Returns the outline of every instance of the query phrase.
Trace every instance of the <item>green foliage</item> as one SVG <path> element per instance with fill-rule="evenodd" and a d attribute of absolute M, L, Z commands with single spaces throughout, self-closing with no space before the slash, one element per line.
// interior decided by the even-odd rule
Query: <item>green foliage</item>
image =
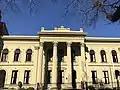
<path fill-rule="evenodd" d="M 103 90 L 114 90 L 112 88 L 108 88 L 108 87 Z"/>
<path fill-rule="evenodd" d="M 116 90 L 116 88 L 112 89 L 112 88 L 105 87 L 107 88 L 102 88 L 96 89 L 99 90 Z M 95 88 L 95 87 L 91 85 L 87 87 L 89 88 L 87 89 L 92 90 L 96 90 Z M 119 88 L 118 90 L 120 90 Z"/>
<path fill-rule="evenodd" d="M 22 82 L 20 80 L 18 83 L 19 88 L 22 88 Z"/>
<path fill-rule="evenodd" d="M 32 87 L 28 87 L 30 88 L 24 89 L 27 90 L 36 90 Z"/>
<path fill-rule="evenodd" d="M 115 87 L 114 86 L 113 90 L 120 90 L 120 86 L 119 88 Z"/>
<path fill-rule="evenodd" d="M 17 90 L 14 88 L 10 88 L 7 90 Z"/>
<path fill-rule="evenodd" d="M 89 88 L 87 89 L 91 90 L 95 90 L 95 88 L 91 85 L 87 87 Z"/>

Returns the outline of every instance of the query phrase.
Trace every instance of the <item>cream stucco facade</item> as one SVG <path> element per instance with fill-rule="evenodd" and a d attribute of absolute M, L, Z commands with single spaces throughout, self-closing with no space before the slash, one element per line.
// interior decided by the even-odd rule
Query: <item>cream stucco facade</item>
<path fill-rule="evenodd" d="M 4 87 L 10 87 L 8 88 L 17 87 L 17 84 L 20 80 L 23 84 L 23 87 L 35 87 L 36 89 L 36 84 L 39 83 L 45 89 L 58 87 L 63 89 L 64 87 L 65 89 L 72 88 L 76 88 L 80 89 L 82 87 L 81 82 L 87 82 L 88 85 L 93 85 L 97 87 L 100 87 L 97 83 L 101 81 L 104 83 L 105 87 L 115 87 L 116 85 L 115 70 L 120 70 L 120 59 L 119 61 L 120 55 L 120 38 L 108 38 L 90 37 L 86 37 L 87 33 L 83 31 L 82 27 L 79 31 L 73 31 L 69 29 L 71 28 L 65 28 L 62 26 L 59 28 L 55 28 L 52 30 L 44 30 L 44 28 L 41 29 L 41 32 L 38 33 L 38 36 L 11 36 L 13 35 L 6 36 L 2 36 L 1 39 L 1 46 L 3 47 L 1 55 L 0 70 L 4 70 L 6 72 L 5 77 Z M 28 49 L 32 50 L 28 56 L 26 54 Z M 4 51 L 6 48 L 8 51 L 6 54 Z M 27 61 L 26 62 L 26 58 L 31 59 Z M 101 54 L 101 50 L 105 51 Z M 16 52 L 16 49 L 21 51 Z M 110 52 L 113 51 L 113 54 Z"/>

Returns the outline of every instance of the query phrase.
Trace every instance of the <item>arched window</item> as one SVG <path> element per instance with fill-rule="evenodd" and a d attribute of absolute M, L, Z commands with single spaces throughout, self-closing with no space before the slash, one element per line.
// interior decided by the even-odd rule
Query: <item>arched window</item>
<path fill-rule="evenodd" d="M 29 48 L 26 52 L 26 61 L 31 61 L 32 54 L 32 50 L 30 49 Z"/>
<path fill-rule="evenodd" d="M 94 50 L 90 50 L 90 58 L 91 62 L 95 62 L 96 61 L 95 58 L 95 51 Z"/>
<path fill-rule="evenodd" d="M 14 53 L 14 61 L 18 61 L 19 60 L 20 50 L 21 49 L 16 49 Z"/>
<path fill-rule="evenodd" d="M 113 62 L 118 62 L 117 54 L 118 53 L 114 50 L 111 51 L 112 54 Z"/>
<path fill-rule="evenodd" d="M 101 57 L 102 62 L 107 62 L 106 56 L 106 52 L 103 50 L 100 51 Z"/>
<path fill-rule="evenodd" d="M 2 56 L 1 61 L 3 62 L 7 61 L 8 58 L 8 54 L 9 50 L 7 48 L 2 51 Z"/>

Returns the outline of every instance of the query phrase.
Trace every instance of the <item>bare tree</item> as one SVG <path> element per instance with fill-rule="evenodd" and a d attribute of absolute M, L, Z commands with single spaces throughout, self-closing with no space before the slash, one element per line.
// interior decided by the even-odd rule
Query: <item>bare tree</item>
<path fill-rule="evenodd" d="M 105 19 L 110 21 L 111 22 L 115 22 L 119 21 L 120 17 L 120 0 L 71 0 L 71 2 L 67 5 L 66 9 L 66 13 L 70 12 L 69 11 L 69 8 L 73 8 L 75 11 L 81 18 L 82 23 L 87 25 L 91 25 L 96 24 L 96 23 L 99 19 L 101 20 L 105 20 Z"/>
<path fill-rule="evenodd" d="M 88 26 L 95 24 L 99 19 L 103 20 L 105 19 L 110 21 L 111 22 L 115 22 L 119 21 L 120 17 L 120 0 L 67 0 L 68 2 L 68 3 L 65 8 L 65 15 L 70 14 L 70 12 L 74 13 L 78 16 L 80 17 L 80 22 L 81 22 L 86 25 L 90 25 Z M 34 10 L 39 9 L 41 9 L 40 6 L 44 0 L 0 0 L 0 8 L 4 11 L 8 10 L 9 9 L 13 10 L 14 12 L 17 11 L 22 10 L 22 5 L 24 6 L 28 6 L 29 8 L 29 10 L 30 14 L 34 12 Z M 53 2 L 60 1 L 58 0 L 50 0 Z M 64 2 L 65 2 L 65 0 L 61 0 Z M 47 3 L 47 0 L 46 1 Z"/>

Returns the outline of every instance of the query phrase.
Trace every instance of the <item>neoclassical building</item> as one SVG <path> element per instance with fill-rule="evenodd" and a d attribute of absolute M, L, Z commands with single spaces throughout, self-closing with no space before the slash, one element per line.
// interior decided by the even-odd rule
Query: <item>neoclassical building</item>
<path fill-rule="evenodd" d="M 67 89 L 71 88 L 75 88 L 79 89 L 83 87 L 86 87 L 86 85 L 92 85 L 96 87 L 100 87 L 99 83 L 102 82 L 105 87 L 116 87 L 116 83 L 117 81 L 115 73 L 116 70 L 120 71 L 120 38 L 111 38 L 91 37 L 87 37 L 87 33 L 82 30 L 84 29 L 80 28 L 80 30 L 74 31 L 70 30 L 70 28 L 65 28 L 62 26 L 58 28 L 54 28 L 53 30 L 46 30 L 42 27 L 40 32 L 38 32 L 38 36 L 29 36 L 5 35 L 1 36 L 1 48 L 2 46 L 0 61 L 0 87 L 16 88 L 19 81 L 23 82 L 23 87 L 32 87 L 36 88 L 36 84 L 39 83 L 44 89 L 53 88 Z M 118 77 L 119 79 L 119 74 Z"/>

